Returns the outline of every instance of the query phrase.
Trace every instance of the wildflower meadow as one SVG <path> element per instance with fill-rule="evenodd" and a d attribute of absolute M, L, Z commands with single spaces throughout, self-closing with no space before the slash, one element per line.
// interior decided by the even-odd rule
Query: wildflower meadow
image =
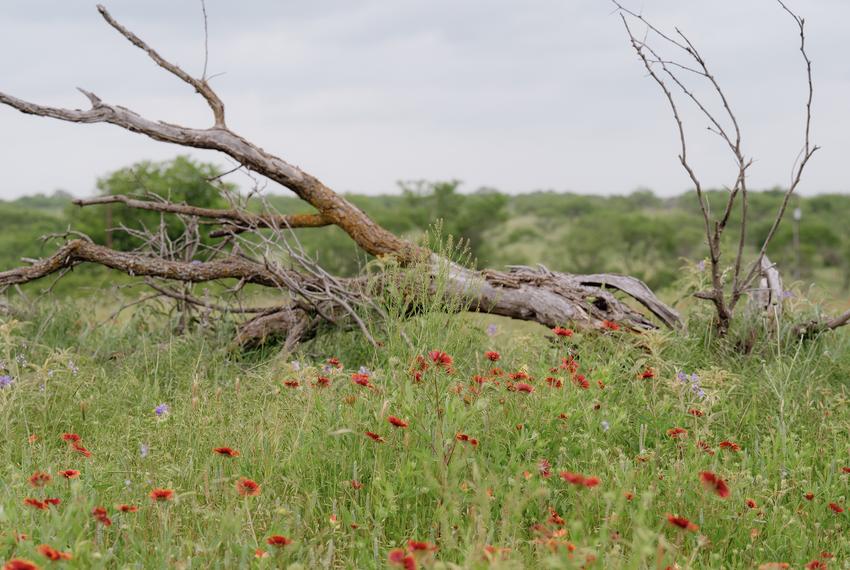
<path fill-rule="evenodd" d="M 433 308 L 412 319 L 399 319 L 375 347 L 353 332 L 330 332 L 291 355 L 270 349 L 250 354 L 234 352 L 215 329 L 174 336 L 142 312 L 106 325 L 82 304 L 0 324 L 0 404 L 2 408 L 0 554 L 6 568 L 844 568 L 850 561 L 850 353 L 846 334 L 806 341 L 765 341 L 746 357 L 708 337 L 710 327 L 692 323 L 688 333 L 629 333 L 613 322 L 592 330 L 552 329 L 485 316 L 460 316 Z"/>

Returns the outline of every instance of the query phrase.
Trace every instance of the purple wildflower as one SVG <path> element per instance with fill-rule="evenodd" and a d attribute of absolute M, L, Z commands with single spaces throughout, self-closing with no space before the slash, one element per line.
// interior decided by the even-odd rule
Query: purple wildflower
<path fill-rule="evenodd" d="M 155 407 L 154 411 L 157 416 L 162 416 L 168 413 L 170 409 L 168 405 L 169 404 L 163 403 Z"/>
<path fill-rule="evenodd" d="M 14 381 L 12 377 L 7 375 L 3 375 L 1 376 L 0 377 L 0 388 L 4 388 L 8 387 L 12 385 Z"/>

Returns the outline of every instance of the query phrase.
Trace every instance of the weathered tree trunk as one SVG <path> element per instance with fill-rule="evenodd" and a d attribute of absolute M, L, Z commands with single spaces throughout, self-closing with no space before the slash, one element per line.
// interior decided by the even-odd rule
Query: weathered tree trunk
<path fill-rule="evenodd" d="M 211 220 L 224 226 L 212 235 L 226 236 L 268 228 L 276 230 L 337 225 L 364 251 L 377 257 L 392 256 L 403 266 L 416 266 L 424 279 L 449 278 L 449 295 L 462 295 L 466 309 L 538 322 L 549 327 L 570 322 L 594 328 L 612 320 L 631 330 L 644 330 L 658 327 L 649 317 L 616 298 L 612 292 L 617 289 L 639 302 L 666 327 L 681 326 L 679 315 L 659 300 L 645 284 L 635 278 L 617 275 L 575 275 L 553 272 L 545 268 L 515 267 L 506 272 L 491 270 L 475 271 L 455 264 L 397 236 L 374 222 L 361 210 L 308 173 L 253 144 L 227 128 L 223 103 L 204 78 L 195 78 L 161 56 L 112 17 L 102 5 L 97 8 L 108 24 L 143 51 L 159 66 L 193 87 L 209 104 L 215 121 L 211 128 L 197 129 L 148 119 L 124 107 L 108 104 L 92 93 L 80 89 L 92 105 L 87 111 L 43 106 L 0 93 L 0 102 L 24 113 L 78 123 L 109 123 L 156 140 L 183 146 L 221 151 L 244 167 L 283 185 L 318 211 L 314 213 L 292 215 L 254 214 L 237 209 L 219 210 L 118 196 L 76 201 L 81 206 L 120 202 L 131 207 Z M 345 314 L 357 318 L 346 302 L 348 295 L 364 295 L 363 278 L 344 279 L 270 266 L 267 260 L 250 259 L 235 253 L 221 260 L 189 263 L 153 257 L 148 254 L 120 252 L 79 239 L 67 243 L 50 257 L 26 267 L 0 273 L 0 286 L 28 282 L 83 262 L 100 264 L 130 274 L 194 283 L 228 278 L 289 291 L 302 302 L 257 315 L 243 325 L 236 340 L 242 344 L 257 342 L 270 337 L 283 337 L 288 347 L 313 334 L 322 320 L 334 320 L 333 314 Z M 323 297 L 317 293 L 328 290 L 327 278 L 333 282 L 334 294 Z"/>

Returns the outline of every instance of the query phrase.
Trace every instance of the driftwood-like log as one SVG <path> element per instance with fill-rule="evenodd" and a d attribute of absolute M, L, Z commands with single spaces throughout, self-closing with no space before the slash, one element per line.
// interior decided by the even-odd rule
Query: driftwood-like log
<path fill-rule="evenodd" d="M 257 146 L 231 130 L 225 122 L 224 105 L 205 78 L 195 78 L 161 56 L 143 40 L 116 21 L 102 5 L 97 7 L 105 21 L 166 71 L 193 87 L 206 100 L 214 116 L 211 128 L 194 128 L 148 119 L 125 107 L 107 103 L 91 92 L 80 89 L 91 105 L 85 110 L 43 106 L 0 92 L 0 102 L 21 112 L 75 123 L 108 123 L 152 139 L 187 147 L 215 150 L 223 153 L 245 168 L 281 184 L 314 208 L 316 214 L 255 214 L 234 209 L 220 210 L 154 200 L 139 200 L 122 195 L 75 201 L 80 206 L 114 203 L 196 219 L 201 217 L 225 225 L 211 235 L 228 235 L 265 228 L 284 229 L 337 225 L 368 255 L 394 257 L 401 267 L 415 267 L 423 279 L 449 278 L 448 294 L 462 297 L 466 309 L 537 322 L 550 327 L 571 322 L 594 328 L 612 320 L 631 330 L 645 330 L 658 327 L 648 316 L 613 296 L 615 289 L 635 299 L 664 325 L 673 328 L 681 326 L 679 314 L 659 300 L 643 282 L 631 277 L 616 275 L 575 275 L 554 272 L 544 268 L 515 267 L 506 272 L 493 270 L 475 271 L 455 264 L 384 229 L 353 204 L 312 175 Z M 275 336 L 284 338 L 288 346 L 313 335 L 319 323 L 343 316 L 359 318 L 346 301 L 348 291 L 355 298 L 364 294 L 365 278 L 338 279 L 308 267 L 302 272 L 277 267 L 239 255 L 203 262 L 187 262 L 154 257 L 148 254 L 120 252 L 82 240 L 72 240 L 53 255 L 29 266 L 0 273 L 0 286 L 29 282 L 87 261 L 131 274 L 194 283 L 227 278 L 288 291 L 305 304 L 295 303 L 255 317 L 245 323 L 236 340 L 245 345 Z"/>

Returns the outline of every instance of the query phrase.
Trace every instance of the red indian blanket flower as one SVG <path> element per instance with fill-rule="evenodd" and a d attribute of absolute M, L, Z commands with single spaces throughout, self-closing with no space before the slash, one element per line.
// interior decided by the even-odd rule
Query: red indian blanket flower
<path fill-rule="evenodd" d="M 655 377 L 655 373 L 653 369 L 651 368 L 647 368 L 640 374 L 640 378 L 643 379 L 651 379 Z"/>
<path fill-rule="evenodd" d="M 168 501 L 172 500 L 174 495 L 174 491 L 170 489 L 158 488 L 154 488 L 150 493 L 150 498 L 155 501 L 162 502 Z"/>
<path fill-rule="evenodd" d="M 246 478 L 241 478 L 236 484 L 236 488 L 239 494 L 243 496 L 258 496 L 261 492 L 261 486 L 253 480 Z"/>
<path fill-rule="evenodd" d="M 62 435 L 62 439 L 67 442 L 78 442 L 82 439 L 81 438 L 78 434 L 74 433 L 65 433 Z"/>
<path fill-rule="evenodd" d="M 392 565 L 401 567 L 405 570 L 417 570 L 417 564 L 415 558 L 401 549 L 393 549 L 388 554 L 388 562 Z"/>
<path fill-rule="evenodd" d="M 389 423 L 396 427 L 401 428 L 407 428 L 409 424 L 405 421 L 395 416 L 389 416 L 387 419 Z"/>
<path fill-rule="evenodd" d="M 138 510 L 138 506 L 125 504 L 120 504 L 116 506 L 116 510 L 121 511 L 119 512 L 130 513 L 137 512 Z"/>
<path fill-rule="evenodd" d="M 804 498 L 809 501 L 813 500 L 814 496 L 815 495 L 811 492 L 807 492 L 806 494 L 805 492 Z"/>
<path fill-rule="evenodd" d="M 103 507 L 95 507 L 92 512 L 92 516 L 101 523 L 105 526 L 111 526 L 112 522 L 108 515 L 107 510 Z"/>
<path fill-rule="evenodd" d="M 92 453 L 84 446 L 77 441 L 73 441 L 70 446 L 76 451 L 83 455 L 85 457 L 91 457 Z"/>
<path fill-rule="evenodd" d="M 695 417 L 703 417 L 705 413 L 700 410 L 695 408 L 692 408 L 688 410 L 688 414 L 689 414 Z"/>
<path fill-rule="evenodd" d="M 60 475 L 67 479 L 71 479 L 78 478 L 80 474 L 80 471 L 73 469 L 69 469 L 58 472 Z"/>
<path fill-rule="evenodd" d="M 517 391 L 525 393 L 532 393 L 534 390 L 533 386 L 527 383 L 521 382 L 515 385 L 516 391 Z"/>
<path fill-rule="evenodd" d="M 277 548 L 282 548 L 292 543 L 292 540 L 282 535 L 271 535 L 266 539 L 266 543 Z"/>
<path fill-rule="evenodd" d="M 688 519 L 684 517 L 668 514 L 667 519 L 669 523 L 675 526 L 688 531 L 695 532 L 700 528 Z"/>
<path fill-rule="evenodd" d="M 493 351 L 487 351 L 489 352 L 485 352 L 485 357 L 489 360 L 494 362 L 499 361 L 501 357 L 499 352 Z"/>
<path fill-rule="evenodd" d="M 226 457 L 235 458 L 240 456 L 240 452 L 232 448 L 228 447 L 218 447 L 213 449 L 214 453 Z"/>
<path fill-rule="evenodd" d="M 555 335 L 562 337 L 569 337 L 573 336 L 574 332 L 570 329 L 559 327 L 561 326 L 557 326 L 552 329 Z"/>
<path fill-rule="evenodd" d="M 30 485 L 37 488 L 46 486 L 53 479 L 49 474 L 44 472 L 36 471 L 30 476 L 29 481 Z"/>
<path fill-rule="evenodd" d="M 365 435 L 374 441 L 381 443 L 385 442 L 384 438 L 378 434 L 370 431 L 365 431 Z"/>
<path fill-rule="evenodd" d="M 35 508 L 39 510 L 47 510 L 48 506 L 46 502 L 33 498 L 26 497 L 22 502 L 26 505 Z"/>
<path fill-rule="evenodd" d="M 3 570 L 39 570 L 39 567 L 34 563 L 30 561 L 23 559 L 11 559 L 3 566 Z"/>
<path fill-rule="evenodd" d="M 599 478 L 592 476 L 589 477 L 581 474 L 567 471 L 563 471 L 558 474 L 563 480 L 571 484 L 591 488 L 596 487 L 600 482 Z"/>
<path fill-rule="evenodd" d="M 300 382 L 296 380 L 292 379 L 283 382 L 284 385 L 289 388 L 294 389 L 299 387 L 300 386 Z"/>
<path fill-rule="evenodd" d="M 351 377 L 353 382 L 358 385 L 369 388 L 372 388 L 373 386 L 370 382 L 368 374 L 362 373 L 354 373 Z"/>
<path fill-rule="evenodd" d="M 68 560 L 72 559 L 72 554 L 69 552 L 63 552 L 53 548 L 47 544 L 43 544 L 39 546 L 38 545 L 37 549 L 39 553 L 47 558 L 52 561 Z"/>
<path fill-rule="evenodd" d="M 728 485 L 724 480 L 714 473 L 709 471 L 702 471 L 700 474 L 700 478 L 703 484 L 707 489 L 711 490 L 721 498 L 726 498 L 731 494 Z"/>
<path fill-rule="evenodd" d="M 62 499 L 58 498 L 56 498 L 46 497 L 43 502 L 47 505 L 57 506 L 62 503 Z"/>
<path fill-rule="evenodd" d="M 453 363 L 453 358 L 445 352 L 436 350 L 431 350 L 428 354 L 431 360 L 438 366 L 442 366 L 448 368 L 450 368 Z"/>
<path fill-rule="evenodd" d="M 583 374 L 577 374 L 573 379 L 576 385 L 585 390 L 589 388 L 589 382 Z"/>
<path fill-rule="evenodd" d="M 437 550 L 437 546 L 424 541 L 408 540 L 408 550 L 411 552 L 422 552 L 433 551 Z"/>
<path fill-rule="evenodd" d="M 602 323 L 602 328 L 614 331 L 620 330 L 620 325 L 612 321 L 606 320 L 605 319 Z"/>
<path fill-rule="evenodd" d="M 735 452 L 740 452 L 741 448 L 738 444 L 727 440 L 725 440 L 719 443 L 719 447 L 722 449 L 728 449 Z"/>
<path fill-rule="evenodd" d="M 364 486 L 364 484 L 358 480 L 351 480 L 350 483 L 353 489 L 358 490 L 362 489 Z"/>
<path fill-rule="evenodd" d="M 750 498 L 746 499 L 746 504 L 748 508 L 752 509 L 756 509 L 758 506 L 755 500 L 754 500 Z"/>
<path fill-rule="evenodd" d="M 675 427 L 667 430 L 667 435 L 672 438 L 675 439 L 687 437 L 688 433 L 686 429 L 679 427 Z"/>
<path fill-rule="evenodd" d="M 844 512 L 844 508 L 837 504 L 838 503 L 830 502 L 828 506 L 833 511 L 838 514 L 840 514 Z"/>

